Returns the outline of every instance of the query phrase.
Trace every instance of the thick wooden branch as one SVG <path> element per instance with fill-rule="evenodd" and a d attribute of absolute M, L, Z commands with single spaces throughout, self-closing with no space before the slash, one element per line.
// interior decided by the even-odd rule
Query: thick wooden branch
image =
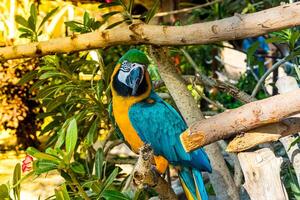
<path fill-rule="evenodd" d="M 159 195 L 160 199 L 165 200 L 173 200 L 178 199 L 176 195 L 169 184 L 161 177 L 159 173 L 155 171 L 155 167 L 151 164 L 155 162 L 154 161 L 153 152 L 150 146 L 148 145 L 144 145 L 140 150 L 140 155 L 134 170 L 133 175 L 133 181 L 137 187 L 142 188 L 145 186 L 153 187 L 155 190 Z"/>
<path fill-rule="evenodd" d="M 191 151 L 210 143 L 239 134 L 246 131 L 268 124 L 279 122 L 287 117 L 300 112 L 300 89 L 284 94 L 275 96 L 262 100 L 250 103 L 236 109 L 230 110 L 194 124 L 186 131 L 181 135 L 181 139 L 186 150 Z M 277 125 L 281 130 L 279 132 L 283 135 L 289 134 L 297 132 L 296 129 L 299 130 L 294 118 L 282 121 L 282 123 Z M 264 132 L 260 130 L 256 132 Z"/>
<path fill-rule="evenodd" d="M 128 26 L 120 26 L 113 29 L 101 31 L 97 31 L 90 33 L 79 35 L 74 35 L 70 37 L 52 39 L 48 41 L 38 42 L 21 45 L 0 48 L 0 60 L 14 59 L 19 58 L 40 56 L 57 53 L 67 53 L 77 51 L 87 50 L 122 44 L 126 45 L 135 44 L 173 45 L 205 44 L 219 41 L 232 40 L 261 35 L 270 32 L 300 25 L 300 2 L 283 5 L 255 13 L 243 15 L 238 14 L 232 17 L 214 21 L 183 26 L 168 26 L 148 25 L 140 23 L 135 23 Z"/>

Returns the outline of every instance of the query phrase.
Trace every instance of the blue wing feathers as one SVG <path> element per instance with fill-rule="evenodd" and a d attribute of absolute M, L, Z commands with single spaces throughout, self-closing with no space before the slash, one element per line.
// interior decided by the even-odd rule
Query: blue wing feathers
<path fill-rule="evenodd" d="M 200 171 L 212 171 L 208 157 L 203 149 L 199 149 L 190 153 L 185 152 L 179 137 L 181 133 L 187 129 L 186 124 L 178 112 L 171 106 L 162 100 L 153 90 L 150 97 L 155 103 L 150 103 L 146 101 L 137 103 L 131 107 L 128 114 L 132 125 L 144 143 L 150 144 L 156 155 L 163 155 L 171 164 L 182 166 L 179 175 L 184 182 L 194 199 L 197 199 L 197 192 L 199 192 L 201 196 L 201 200 L 206 200 L 208 199 Z"/>
<path fill-rule="evenodd" d="M 141 139 L 146 143 L 151 145 L 156 155 L 163 155 L 171 163 L 175 165 L 184 165 L 195 168 L 199 170 L 211 171 L 209 160 L 204 150 L 200 149 L 195 151 L 191 153 L 186 153 L 180 141 L 179 137 L 181 133 L 187 129 L 186 123 L 184 121 L 177 111 L 171 106 L 165 102 L 153 91 L 149 97 L 155 101 L 154 103 L 149 103 L 146 101 L 137 103 L 132 106 L 129 111 L 129 117 L 132 125 L 138 133 Z"/>

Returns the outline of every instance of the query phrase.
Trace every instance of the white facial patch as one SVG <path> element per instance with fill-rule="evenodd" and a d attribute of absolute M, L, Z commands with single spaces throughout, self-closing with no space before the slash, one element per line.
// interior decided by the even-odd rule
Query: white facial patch
<path fill-rule="evenodd" d="M 120 70 L 118 74 L 118 80 L 122 83 L 128 86 L 126 82 L 126 78 L 127 78 L 130 72 L 131 71 L 127 72 L 124 72 Z"/>
<path fill-rule="evenodd" d="M 144 74 L 145 66 L 141 64 L 137 63 L 131 63 L 126 60 L 124 61 L 123 61 L 118 74 L 118 80 L 127 86 L 133 89 L 135 83 L 134 82 L 134 77 L 131 77 L 131 75 L 132 71 L 137 69 L 138 68 L 142 71 L 141 75 L 143 75 Z M 138 85 L 142 82 L 143 78 L 143 76 L 141 76 Z"/>

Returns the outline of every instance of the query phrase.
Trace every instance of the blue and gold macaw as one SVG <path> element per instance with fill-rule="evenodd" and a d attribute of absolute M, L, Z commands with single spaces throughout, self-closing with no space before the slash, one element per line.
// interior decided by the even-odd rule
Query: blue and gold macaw
<path fill-rule="evenodd" d="M 131 49 L 119 60 L 111 77 L 112 103 L 112 110 L 115 121 L 125 140 L 132 150 L 137 153 L 144 143 L 150 144 L 155 154 L 155 165 L 159 172 L 163 173 L 166 169 L 169 163 L 176 166 L 180 166 L 179 176 L 186 195 L 189 200 L 207 200 L 208 198 L 202 178 L 201 171 L 212 171 L 209 160 L 203 149 L 199 149 L 190 153 L 185 152 L 180 140 L 180 134 L 186 130 L 187 126 L 181 116 L 174 108 L 164 101 L 154 92 L 149 74 L 147 68 L 149 61 L 146 55 L 142 52 L 135 49 Z"/>

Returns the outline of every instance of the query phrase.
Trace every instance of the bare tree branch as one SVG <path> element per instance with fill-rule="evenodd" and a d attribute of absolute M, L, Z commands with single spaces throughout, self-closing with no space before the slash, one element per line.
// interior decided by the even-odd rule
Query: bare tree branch
<path fill-rule="evenodd" d="M 148 25 L 141 23 L 135 23 L 128 26 L 121 26 L 111 29 L 78 35 L 74 35 L 70 37 L 52 39 L 48 41 L 29 43 L 30 44 L 11 46 L 0 48 L 0 60 L 4 60 L 29 57 L 34 57 L 57 53 L 65 53 L 106 47 L 121 44 L 125 45 L 138 44 L 171 45 L 205 44 L 220 41 L 233 40 L 261 35 L 270 32 L 300 25 L 300 2 L 288 4 L 272 8 L 262 11 L 250 14 L 242 15 L 238 14 L 232 17 L 214 21 L 183 26 L 170 26 Z"/>
<path fill-rule="evenodd" d="M 149 186 L 154 188 L 157 193 L 158 193 L 160 198 L 163 200 L 173 200 L 178 198 L 170 186 L 170 184 L 161 177 L 157 171 L 156 173 L 154 166 L 151 164 L 154 163 L 154 159 L 153 152 L 149 145 L 144 145 L 140 150 L 140 155 L 134 170 L 133 175 L 133 181 L 137 187 L 142 188 L 145 186 Z"/>
<path fill-rule="evenodd" d="M 191 151 L 207 144 L 212 143 L 221 139 L 227 138 L 258 127 L 260 126 L 277 122 L 287 117 L 300 112 L 300 89 L 282 95 L 278 95 L 262 100 L 250 103 L 235 109 L 230 110 L 214 116 L 208 119 L 200 121 L 191 126 L 190 128 L 181 135 L 181 139 L 186 150 Z M 295 121 L 291 121 L 291 119 L 285 119 L 278 127 L 282 132 L 278 133 L 281 135 L 292 134 L 295 129 L 299 130 L 299 125 L 295 124 Z M 265 134 L 269 132 L 261 132 Z"/>
<path fill-rule="evenodd" d="M 259 80 L 254 89 L 251 95 L 251 97 L 255 97 L 263 83 L 264 83 L 265 80 L 268 76 L 270 74 L 279 67 L 293 57 L 290 56 L 292 55 L 289 55 L 285 57 L 277 62 L 270 68 L 269 68 Z"/>
<path fill-rule="evenodd" d="M 191 57 L 188 52 L 183 49 L 181 49 L 182 52 L 188 61 L 190 63 L 197 73 L 196 72 L 196 76 L 200 82 L 201 82 L 205 85 L 209 86 L 210 87 L 214 87 L 233 96 L 235 98 L 239 100 L 244 103 L 248 103 L 252 101 L 253 101 L 257 100 L 246 93 L 242 91 L 241 91 L 233 85 L 232 85 L 228 83 L 222 82 L 206 76 L 203 74 L 199 72 L 197 65 Z"/>

